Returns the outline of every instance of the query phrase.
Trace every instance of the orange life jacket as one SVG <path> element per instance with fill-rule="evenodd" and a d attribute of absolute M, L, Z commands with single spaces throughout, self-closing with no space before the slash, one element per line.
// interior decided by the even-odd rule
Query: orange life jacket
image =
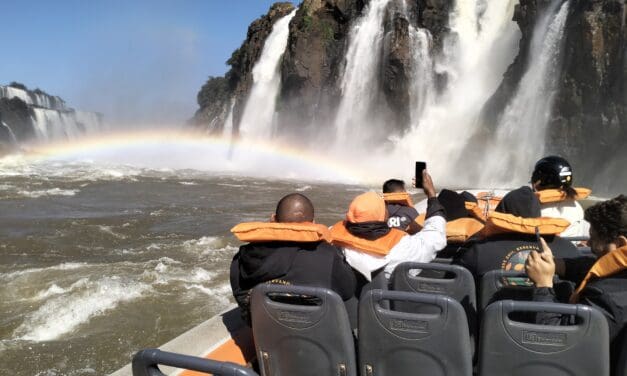
<path fill-rule="evenodd" d="M 247 223 L 241 223 L 233 227 L 231 231 L 240 241 L 245 242 L 282 241 L 305 242 L 331 241 L 331 235 L 329 230 L 326 226 L 309 222 L 299 223 L 256 222 L 249 222 Z"/>
<path fill-rule="evenodd" d="M 383 256 L 387 255 L 390 251 L 401 239 L 403 237 L 407 235 L 405 232 L 397 229 L 390 229 L 390 233 L 375 240 L 369 240 L 355 236 L 349 232 L 345 225 L 345 221 L 341 221 L 333 225 L 331 229 L 332 243 L 337 246 L 350 248 L 356 250 Z"/>
<path fill-rule="evenodd" d="M 561 202 L 567 200 L 567 197 L 564 191 L 557 189 L 547 189 L 545 190 L 534 192 L 542 204 Z M 574 188 L 577 193 L 576 200 L 581 200 L 587 198 L 591 194 L 591 190 L 586 188 Z"/>
<path fill-rule="evenodd" d="M 408 192 L 395 192 L 391 193 L 384 193 L 383 198 L 386 204 L 397 204 L 405 206 L 413 207 L 413 202 L 411 196 Z"/>
<path fill-rule="evenodd" d="M 474 235 L 483 229 L 484 225 L 483 223 L 475 218 L 459 218 L 452 221 L 448 221 L 446 224 L 446 231 L 447 243 L 463 243 L 465 242 Z M 422 228 L 424 226 L 426 214 L 420 214 L 415 220 Z"/>
<path fill-rule="evenodd" d="M 594 278 L 602 278 L 610 276 L 624 270 L 627 270 L 627 246 L 624 246 L 609 253 L 599 258 L 589 271 L 575 292 L 571 295 L 570 300 L 571 303 L 577 303 L 579 300 L 579 296 L 590 280 Z"/>
<path fill-rule="evenodd" d="M 488 215 L 485 226 L 480 235 L 483 237 L 487 237 L 498 234 L 505 233 L 535 234 L 535 228 L 537 227 L 541 235 L 556 235 L 562 232 L 570 226 L 570 222 L 564 219 L 558 218 L 525 218 L 498 212 L 493 212 Z"/>

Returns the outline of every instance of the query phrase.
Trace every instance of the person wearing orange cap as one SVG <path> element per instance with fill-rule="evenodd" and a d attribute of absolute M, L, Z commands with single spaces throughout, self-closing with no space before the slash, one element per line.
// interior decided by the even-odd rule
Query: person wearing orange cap
<path fill-rule="evenodd" d="M 410 235 L 403 231 L 389 227 L 387 222 L 388 216 L 385 202 L 381 196 L 374 192 L 369 192 L 359 195 L 351 202 L 345 220 L 337 223 L 331 228 L 333 243 L 343 249 L 347 262 L 358 272 L 357 276 L 363 276 L 361 286 L 380 275 L 389 276 L 397 265 L 405 261 L 420 262 L 431 262 L 435 257 L 437 252 L 446 246 L 446 238 L 445 227 L 446 223 L 444 210 L 436 198 L 435 189 L 430 175 L 424 170 L 423 175 L 423 189 L 428 198 L 428 206 L 425 224 L 422 230 L 414 235 Z"/>

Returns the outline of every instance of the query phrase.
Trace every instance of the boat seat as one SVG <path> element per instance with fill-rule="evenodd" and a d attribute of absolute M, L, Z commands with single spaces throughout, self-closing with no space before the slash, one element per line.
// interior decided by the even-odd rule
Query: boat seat
<path fill-rule="evenodd" d="M 357 376 L 355 355 L 355 347 L 348 316 L 342 299 L 334 292 L 329 289 L 289 285 L 262 284 L 253 289 L 251 300 L 252 326 L 260 369 L 263 376 L 319 376 L 323 375 L 336 376 Z"/>
<path fill-rule="evenodd" d="M 481 279 L 479 293 L 479 307 L 481 313 L 492 303 L 501 300 L 532 301 L 533 285 L 524 271 L 508 271 L 499 269 L 487 272 Z M 574 289 L 573 284 L 567 281 L 562 281 L 555 277 L 554 280 L 554 288 L 557 296 L 566 301 Z"/>
<path fill-rule="evenodd" d="M 228 362 L 222 362 L 209 359 L 162 351 L 157 349 L 144 349 L 135 354 L 132 361 L 132 370 L 133 376 L 165 376 L 157 366 L 162 365 L 183 369 L 207 373 L 217 376 L 258 376 L 258 374 L 251 369 L 240 365 Z"/>
<path fill-rule="evenodd" d="M 466 314 L 473 345 L 477 330 L 477 305 L 474 279 L 470 271 L 461 266 L 436 263 L 420 263 L 406 262 L 398 265 L 393 272 L 391 280 L 392 290 L 433 294 L 441 294 L 451 297 L 462 305 Z M 437 313 L 439 308 L 429 305 L 424 305 L 406 301 L 395 301 L 392 309 L 408 312 Z M 415 270 L 421 270 L 420 274 L 415 275 Z"/>
<path fill-rule="evenodd" d="M 470 349 L 470 340 L 467 322 L 463 308 L 460 303 L 448 296 L 422 293 L 376 290 L 371 290 L 362 296 L 359 309 L 359 364 L 362 376 L 413 376 L 417 375 L 434 376 L 446 375 L 463 376 L 472 376 L 472 355 Z M 404 301 L 437 307 L 438 313 L 411 313 L 386 309 L 380 303 L 386 300 L 393 302 Z"/>
<path fill-rule="evenodd" d="M 623 335 L 623 342 L 622 340 L 621 348 L 618 354 L 618 358 L 615 365 L 615 371 L 613 376 L 627 376 L 627 328 L 624 327 L 622 337 Z"/>
<path fill-rule="evenodd" d="M 581 305 L 535 302 L 522 302 L 508 300 L 496 302 L 488 306 L 485 312 L 481 330 L 479 353 L 479 376 L 500 376 L 504 375 L 523 376 L 590 376 L 608 376 L 610 371 L 609 366 L 609 338 L 607 322 L 602 313 L 592 307 Z M 510 318 L 511 314 L 517 312 L 532 313 L 547 312 L 576 317 L 574 325 L 562 326 L 544 325 L 515 321 Z"/>

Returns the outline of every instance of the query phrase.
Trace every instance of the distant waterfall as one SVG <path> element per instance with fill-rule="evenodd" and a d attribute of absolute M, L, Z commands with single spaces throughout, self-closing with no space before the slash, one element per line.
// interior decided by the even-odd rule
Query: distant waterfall
<path fill-rule="evenodd" d="M 18 142 L 18 141 L 13 131 L 6 123 L 2 122 L 0 122 L 0 125 L 7 130 L 8 135 L 9 133 L 10 140 L 12 144 L 17 144 Z"/>
<path fill-rule="evenodd" d="M 484 177 L 485 181 L 500 179 L 501 184 L 507 183 L 520 174 L 528 175 L 531 170 L 534 161 L 544 154 L 547 127 L 560 74 L 560 61 L 564 31 L 569 9 L 569 1 L 565 2 L 560 6 L 561 1 L 556 0 L 547 12 L 547 16 L 536 25 L 531 43 L 529 65 L 519 84 L 518 88 L 506 108 L 500 120 L 492 151 L 493 155 L 499 155 L 498 162 L 494 161 L 488 169 L 492 173 Z"/>
<path fill-rule="evenodd" d="M 5 98 L 9 99 L 14 98 L 19 98 L 28 105 L 51 109 L 58 110 L 66 110 L 65 102 L 60 98 L 55 96 L 51 96 L 41 92 L 35 91 L 27 91 L 19 88 L 8 86 L 0 86 L 0 98 Z"/>
<path fill-rule="evenodd" d="M 222 136 L 225 137 L 230 137 L 232 136 L 233 128 L 233 123 L 234 119 L 233 114 L 234 109 L 235 101 L 234 99 L 231 99 L 228 114 L 225 120 L 224 126 L 222 132 Z"/>
<path fill-rule="evenodd" d="M 336 119 L 337 141 L 339 145 L 344 145 L 349 138 L 353 138 L 360 131 L 359 127 L 371 123 L 371 111 L 377 95 L 378 89 L 377 83 L 383 39 L 383 22 L 389 0 L 371 0 L 364 10 L 364 14 L 351 29 L 349 37 L 349 45 L 346 57 L 346 65 L 341 83 L 342 97 Z"/>
<path fill-rule="evenodd" d="M 8 130 L 10 141 L 16 143 L 33 140 L 22 138 L 33 135 L 36 140 L 42 142 L 57 141 L 75 139 L 85 134 L 93 134 L 104 130 L 101 115 L 93 112 L 80 111 L 69 108 L 61 98 L 49 95 L 39 90 L 32 91 L 17 87 L 7 86 L 0 86 L 0 98 L 12 100 L 20 99 L 28 108 L 28 112 L 22 112 L 16 115 L 4 117 L 1 125 Z M 20 130 L 16 133 L 22 136 L 17 138 L 14 130 Z"/>
<path fill-rule="evenodd" d="M 434 63 L 431 52 L 432 40 L 432 36 L 428 30 L 414 27 L 410 25 L 410 36 L 411 40 L 413 65 L 412 68 L 412 82 L 410 86 L 410 119 L 413 125 L 418 123 L 426 107 L 431 104 L 435 98 L 434 71 Z"/>
<path fill-rule="evenodd" d="M 427 160 L 431 170 L 443 184 L 454 186 L 459 183 L 458 173 L 469 166 L 458 166 L 454 163 L 468 145 L 469 138 L 481 125 L 477 120 L 484 104 L 498 87 L 504 73 L 515 57 L 520 33 L 516 24 L 511 21 L 517 0 L 486 1 L 482 0 L 457 0 L 453 10 L 449 16 L 450 34 L 444 39 L 442 52 L 434 56 L 422 47 L 414 49 L 414 63 L 415 77 L 411 87 L 413 100 L 411 112 L 412 128 L 395 144 L 395 158 Z M 417 28 L 414 38 L 422 45 L 430 43 L 428 32 Z M 443 76 L 446 84 L 438 94 L 433 81 L 436 75 Z"/>
<path fill-rule="evenodd" d="M 272 31 L 265 41 L 262 53 L 252 72 L 253 76 L 253 85 L 243 113 L 240 128 L 241 133 L 246 137 L 251 136 L 268 138 L 272 136 L 274 132 L 276 101 L 281 86 L 280 62 L 287 45 L 289 33 L 289 24 L 296 13 L 294 9 L 290 14 L 278 20 L 274 25 Z"/>

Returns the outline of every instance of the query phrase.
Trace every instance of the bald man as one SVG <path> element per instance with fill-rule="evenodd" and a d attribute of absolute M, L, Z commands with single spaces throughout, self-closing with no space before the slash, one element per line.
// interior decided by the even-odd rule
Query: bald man
<path fill-rule="evenodd" d="M 257 231 L 260 235 L 259 240 L 252 237 L 245 238 L 248 244 L 243 245 L 233 259 L 230 270 L 230 280 L 233 294 L 241 309 L 243 318 L 250 324 L 250 290 L 260 283 L 290 284 L 326 288 L 333 290 L 345 301 L 353 297 L 355 288 L 355 277 L 350 266 L 346 262 L 341 251 L 329 243 L 330 235 L 328 227 L 314 223 L 314 207 L 310 200 L 302 194 L 294 193 L 283 197 L 278 203 L 270 222 L 257 222 L 245 224 L 247 234 Z M 238 233 L 238 225 L 231 231 L 242 240 Z M 353 310 L 352 304 L 349 310 Z"/>

